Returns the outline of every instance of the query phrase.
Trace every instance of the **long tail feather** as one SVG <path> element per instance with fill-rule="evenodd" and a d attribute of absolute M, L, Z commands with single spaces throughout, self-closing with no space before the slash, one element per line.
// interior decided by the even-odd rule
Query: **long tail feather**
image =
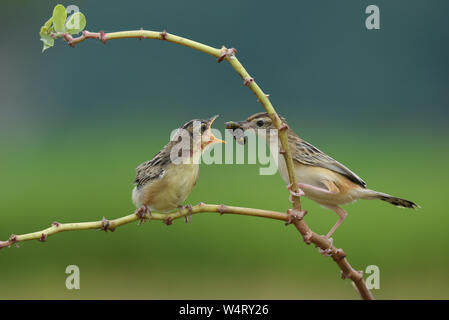
<path fill-rule="evenodd" d="M 365 189 L 364 192 L 364 199 L 379 199 L 387 202 L 398 207 L 405 208 L 419 208 L 420 206 L 415 203 L 411 201 L 393 196 L 383 193 L 367 189 Z"/>

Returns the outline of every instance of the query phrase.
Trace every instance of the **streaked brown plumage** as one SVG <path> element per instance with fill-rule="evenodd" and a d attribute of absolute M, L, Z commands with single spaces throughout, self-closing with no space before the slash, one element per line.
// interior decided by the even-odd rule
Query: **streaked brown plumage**
<path fill-rule="evenodd" d="M 292 155 L 296 177 L 300 191 L 300 193 L 313 200 L 324 207 L 333 210 L 339 215 L 339 219 L 327 235 L 329 238 L 345 218 L 347 214 L 339 205 L 353 202 L 359 199 L 379 199 L 390 203 L 398 207 L 411 208 L 417 208 L 416 204 L 410 201 L 372 190 L 366 188 L 366 184 L 360 177 L 343 165 L 309 143 L 298 137 L 292 129 L 288 128 L 287 133 L 289 145 Z M 268 144 L 272 138 L 268 132 L 276 129 L 267 113 L 261 112 L 248 117 L 246 121 L 238 122 L 228 122 L 225 126 L 229 129 L 240 129 L 244 130 L 253 129 L 261 137 L 266 139 Z M 278 166 L 280 174 L 284 181 L 288 184 L 289 182 L 287 167 L 283 156 L 279 156 L 281 145 L 278 141 L 279 150 L 274 155 L 278 157 Z M 286 124 L 285 118 L 280 119 Z"/>

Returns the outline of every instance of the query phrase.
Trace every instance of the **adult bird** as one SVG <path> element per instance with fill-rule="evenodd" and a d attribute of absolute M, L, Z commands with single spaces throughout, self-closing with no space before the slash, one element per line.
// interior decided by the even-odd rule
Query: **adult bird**
<path fill-rule="evenodd" d="M 409 208 L 414 208 L 418 207 L 414 202 L 393 196 L 366 188 L 366 184 L 362 179 L 349 169 L 309 143 L 299 137 L 293 130 L 288 127 L 284 118 L 280 117 L 287 130 L 288 142 L 294 165 L 294 170 L 298 184 L 298 193 L 292 193 L 291 185 L 287 186 L 292 194 L 298 196 L 304 195 L 324 207 L 334 211 L 340 217 L 328 233 L 326 237 L 330 238 L 346 217 L 347 213 L 339 206 L 362 199 L 379 199 L 390 203 L 398 207 Z M 277 130 L 267 113 L 261 112 L 248 117 L 246 121 L 226 123 L 226 129 L 240 129 L 244 131 L 253 129 L 258 136 L 266 139 L 267 145 L 273 145 L 271 139 L 278 139 L 278 135 L 269 134 L 271 130 Z M 289 184 L 288 171 L 284 157 L 280 155 L 281 145 L 280 141 L 276 141 L 279 146 L 276 154 L 278 158 L 278 168 L 281 176 L 285 183 Z M 241 131 L 240 135 L 234 135 L 241 143 L 245 141 Z"/>

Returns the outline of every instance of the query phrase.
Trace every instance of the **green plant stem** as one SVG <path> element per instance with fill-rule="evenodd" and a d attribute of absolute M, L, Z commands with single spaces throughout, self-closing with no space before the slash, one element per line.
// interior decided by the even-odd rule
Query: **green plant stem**
<path fill-rule="evenodd" d="M 237 214 L 251 216 L 262 217 L 284 221 L 287 219 L 287 214 L 274 211 L 239 207 L 201 203 L 192 207 L 190 213 L 188 208 L 183 208 L 177 212 L 168 214 L 156 213 L 152 213 L 151 216 L 146 215 L 142 218 L 135 213 L 111 220 L 104 219 L 99 221 L 72 223 L 63 223 L 55 222 L 48 228 L 35 232 L 19 235 L 13 235 L 6 241 L 0 241 L 0 249 L 9 246 L 25 241 L 34 240 L 46 241 L 48 237 L 57 233 L 69 231 L 91 230 L 95 230 L 113 231 L 117 228 L 123 225 L 140 220 L 161 220 L 170 225 L 173 220 L 183 217 L 186 217 L 190 214 L 195 214 L 203 212 L 218 212 L 222 214 Z"/>
<path fill-rule="evenodd" d="M 68 34 L 60 34 L 55 37 L 61 37 L 72 47 L 90 38 L 98 39 L 106 44 L 108 40 L 130 38 L 162 40 L 182 45 L 208 54 L 216 57 L 218 62 L 226 60 L 242 78 L 244 82 L 256 96 L 270 117 L 279 132 L 279 138 L 283 149 L 291 185 L 294 192 L 298 191 L 292 158 L 285 127 L 267 96 L 254 80 L 235 56 L 236 50 L 223 47 L 219 49 L 169 33 L 165 31 L 160 32 L 144 30 L 133 30 L 108 33 L 101 32 L 95 33 L 84 31 L 82 36 L 75 38 Z M 348 262 L 342 249 L 337 249 L 329 239 L 313 232 L 303 219 L 293 219 L 292 222 L 300 233 L 307 244 L 313 243 L 333 259 L 341 270 L 343 278 L 351 279 L 357 291 L 363 299 L 370 300 L 374 298 L 366 285 L 361 271 L 355 271 Z M 114 228 L 138 219 L 137 215 L 130 215 L 108 222 L 107 228 L 104 221 L 56 225 L 42 231 L 18 236 L 12 236 L 7 242 L 0 242 L 0 248 L 20 241 L 35 239 L 45 240 L 48 235 L 63 231 L 94 229 L 103 228 L 113 230 Z M 193 206 L 192 213 L 205 212 L 220 212 L 218 208 L 227 208 L 227 213 L 250 215 L 281 220 L 290 221 L 289 216 L 279 212 L 227 206 L 204 205 Z M 301 211 L 300 197 L 293 196 L 293 210 Z M 174 219 L 186 215 L 179 213 L 168 215 L 169 219 Z M 155 220 L 167 219 L 165 215 L 153 214 Z"/>

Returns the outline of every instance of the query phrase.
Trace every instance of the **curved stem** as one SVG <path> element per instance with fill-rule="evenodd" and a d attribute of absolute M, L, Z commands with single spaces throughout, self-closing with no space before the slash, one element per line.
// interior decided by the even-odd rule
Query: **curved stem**
<path fill-rule="evenodd" d="M 187 207 L 178 212 L 169 214 L 153 213 L 149 216 L 140 216 L 136 213 L 128 215 L 112 220 L 103 219 L 99 221 L 72 223 L 65 223 L 53 222 L 51 226 L 42 230 L 30 233 L 19 235 L 13 235 L 6 241 L 0 241 L 0 249 L 22 242 L 32 240 L 46 241 L 48 237 L 57 233 L 62 232 L 71 231 L 90 230 L 94 229 L 108 231 L 113 231 L 120 226 L 143 219 L 150 220 L 161 220 L 170 225 L 173 220 L 186 216 L 190 214 L 195 214 L 203 212 L 214 212 L 252 216 L 267 218 L 284 221 L 288 218 L 285 213 L 267 210 L 220 205 L 200 203 L 189 210 Z"/>
<path fill-rule="evenodd" d="M 57 34 L 56 37 L 61 37 L 72 47 L 90 38 L 98 39 L 106 44 L 107 40 L 130 38 L 163 40 L 185 46 L 208 54 L 217 58 L 217 63 L 226 59 L 243 80 L 243 84 L 247 86 L 255 94 L 273 122 L 279 133 L 279 138 L 283 149 L 291 185 L 294 192 L 298 191 L 291 153 L 288 142 L 286 126 L 281 120 L 267 96 L 235 56 L 236 50 L 223 47 L 219 49 L 185 38 L 176 35 L 170 34 L 165 31 L 160 32 L 144 30 L 125 31 L 108 33 L 100 32 L 96 33 L 84 31 L 82 36 L 74 38 L 69 34 Z M 362 272 L 354 270 L 348 262 L 342 249 L 337 249 L 329 239 L 313 232 L 302 218 L 290 220 L 289 216 L 282 213 L 270 211 L 237 207 L 200 204 L 192 208 L 192 213 L 205 212 L 219 212 L 257 216 L 292 222 L 300 233 L 307 244 L 313 243 L 333 259 L 342 271 L 342 278 L 350 278 L 353 282 L 357 291 L 363 299 L 373 299 L 372 295 L 364 282 Z M 17 236 L 12 236 L 8 241 L 0 242 L 0 248 L 22 241 L 36 239 L 45 240 L 48 235 L 63 231 L 94 229 L 112 230 L 116 227 L 140 219 L 134 214 L 110 221 L 106 220 L 82 223 L 56 225 L 38 232 Z M 153 219 L 175 219 L 186 215 L 186 208 L 180 213 L 167 215 L 153 214 Z M 297 211 L 302 210 L 299 196 L 293 196 L 293 209 Z"/>

